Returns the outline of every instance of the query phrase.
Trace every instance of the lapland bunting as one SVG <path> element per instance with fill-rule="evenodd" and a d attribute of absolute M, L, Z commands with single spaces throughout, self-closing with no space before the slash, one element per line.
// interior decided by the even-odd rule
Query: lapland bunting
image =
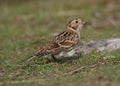
<path fill-rule="evenodd" d="M 37 53 L 32 56 L 28 57 L 30 58 L 25 59 L 25 61 L 28 61 L 36 57 L 41 57 L 47 55 L 51 55 L 51 58 L 52 56 L 55 60 L 55 55 L 57 55 L 64 51 L 69 51 L 73 49 L 79 42 L 80 38 L 80 31 L 85 23 L 85 22 L 80 19 L 74 19 L 72 20 L 67 24 L 66 29 L 65 31 L 59 34 L 52 39 L 47 45 L 40 49 Z"/>

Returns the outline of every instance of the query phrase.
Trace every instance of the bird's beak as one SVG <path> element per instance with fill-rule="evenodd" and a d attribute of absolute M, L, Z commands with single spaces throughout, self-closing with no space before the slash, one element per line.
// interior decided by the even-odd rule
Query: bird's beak
<path fill-rule="evenodd" d="M 87 23 L 85 22 L 80 22 L 84 25 Z"/>

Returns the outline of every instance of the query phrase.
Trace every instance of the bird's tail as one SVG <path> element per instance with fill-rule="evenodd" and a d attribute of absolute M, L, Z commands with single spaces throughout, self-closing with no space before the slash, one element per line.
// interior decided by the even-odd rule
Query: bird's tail
<path fill-rule="evenodd" d="M 23 62 L 29 61 L 33 59 L 33 58 L 45 56 L 44 55 L 50 54 L 47 52 L 46 53 L 47 47 L 44 48 L 40 49 L 37 53 L 23 60 Z"/>
<path fill-rule="evenodd" d="M 40 51 L 39 53 L 38 51 L 38 53 L 31 56 L 23 60 L 23 62 L 26 62 L 32 60 L 32 59 L 37 57 L 41 57 L 48 54 L 48 53 Z"/>
<path fill-rule="evenodd" d="M 37 57 L 38 56 L 34 55 L 29 57 L 27 59 L 26 57 L 23 61 L 22 59 L 22 62 L 27 62 L 31 60 L 32 60 L 32 59 Z"/>

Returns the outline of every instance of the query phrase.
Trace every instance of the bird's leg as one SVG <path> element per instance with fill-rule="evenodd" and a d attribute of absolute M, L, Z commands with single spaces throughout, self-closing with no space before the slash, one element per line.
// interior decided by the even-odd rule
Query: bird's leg
<path fill-rule="evenodd" d="M 53 54 L 52 56 L 51 54 L 51 58 L 52 57 L 54 61 L 58 61 Z"/>

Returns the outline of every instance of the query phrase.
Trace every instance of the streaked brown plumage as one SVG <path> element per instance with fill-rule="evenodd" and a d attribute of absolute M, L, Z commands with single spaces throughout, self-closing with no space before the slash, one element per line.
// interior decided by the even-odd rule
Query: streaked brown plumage
<path fill-rule="evenodd" d="M 32 59 L 33 58 L 37 57 L 41 57 L 49 54 L 54 58 L 55 58 L 54 56 L 62 52 L 63 51 L 68 51 L 74 48 L 76 44 L 77 45 L 79 43 L 80 37 L 80 31 L 82 27 L 85 23 L 86 22 L 84 22 L 80 19 L 74 19 L 72 20 L 68 23 L 65 31 L 61 33 L 56 36 L 45 46 L 37 52 L 37 53 L 30 57 L 24 60 L 27 61 L 28 61 Z"/>

